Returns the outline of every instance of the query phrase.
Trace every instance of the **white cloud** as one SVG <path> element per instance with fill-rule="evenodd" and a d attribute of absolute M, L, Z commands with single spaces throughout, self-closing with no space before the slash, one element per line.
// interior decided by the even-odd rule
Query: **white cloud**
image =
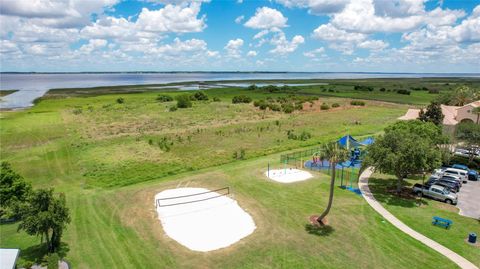
<path fill-rule="evenodd" d="M 248 20 L 244 25 L 247 27 L 255 29 L 270 29 L 275 27 L 280 28 L 285 27 L 288 19 L 284 17 L 282 13 L 275 9 L 267 7 L 257 8 L 255 15 Z"/>
<path fill-rule="evenodd" d="M 452 31 L 450 32 L 450 36 L 458 42 L 480 42 L 480 5 L 475 7 L 472 13 L 469 17 L 462 21 L 460 25 L 453 27 Z"/>
<path fill-rule="evenodd" d="M 375 10 L 375 14 L 379 16 L 394 17 L 403 17 L 411 15 L 418 15 L 423 13 L 425 7 L 423 3 L 427 0 L 391 0 L 387 1 L 383 0 L 374 0 L 373 2 Z"/>
<path fill-rule="evenodd" d="M 231 40 L 229 40 L 227 44 L 224 48 L 227 52 L 228 56 L 235 58 L 240 58 L 241 54 L 241 47 L 243 46 L 244 42 L 242 39 L 238 38 L 237 39 Z"/>
<path fill-rule="evenodd" d="M 198 32 L 202 31 L 206 27 L 205 20 L 205 15 L 198 19 L 197 17 L 200 11 L 201 3 L 194 2 L 188 6 L 166 5 L 165 7 L 158 10 L 150 10 L 146 8 L 143 8 L 136 22 L 137 27 L 145 31 L 154 32 L 173 32 L 177 33 Z"/>
<path fill-rule="evenodd" d="M 388 47 L 389 45 L 388 43 L 381 40 L 367 40 L 358 44 L 357 46 L 360 48 L 372 50 L 382 50 Z"/>
<path fill-rule="evenodd" d="M 82 37 L 89 38 L 119 38 L 123 39 L 137 35 L 135 23 L 131 22 L 124 18 L 106 17 L 99 19 L 91 25 L 84 27 L 80 32 Z"/>
<path fill-rule="evenodd" d="M 321 56 L 326 56 L 325 53 L 325 49 L 322 47 L 316 49 L 315 50 L 304 52 L 303 55 L 310 58 L 314 58 L 320 55 Z"/>
<path fill-rule="evenodd" d="M 287 7 L 292 8 L 296 7 L 299 8 L 308 8 L 309 13 L 317 15 L 335 13 L 341 11 L 350 0 L 276 0 L 276 2 L 281 4 Z"/>
<path fill-rule="evenodd" d="M 19 17 L 32 20 L 38 25 L 46 25 L 59 28 L 70 28 L 82 26 L 89 23 L 91 14 L 102 14 L 104 9 L 104 8 L 114 6 L 119 0 L 67 0 L 63 1 L 53 0 L 37 0 L 33 1 L 21 0 L 1 0 L 1 11 L 2 15 Z"/>
<path fill-rule="evenodd" d="M 101 39 L 91 39 L 88 44 L 81 46 L 79 50 L 80 52 L 88 54 L 95 50 L 105 47 L 107 44 L 108 43 L 107 40 Z"/>
<path fill-rule="evenodd" d="M 6 54 L 19 53 L 20 51 L 16 43 L 9 40 L 0 40 L 0 54 Z"/>
<path fill-rule="evenodd" d="M 213 51 L 207 50 L 207 56 L 210 57 L 217 57 L 219 56 L 219 52 L 217 51 Z"/>
<path fill-rule="evenodd" d="M 261 31 L 254 36 L 253 39 L 257 39 L 261 38 L 269 33 L 269 30 L 263 30 Z"/>
<path fill-rule="evenodd" d="M 296 50 L 299 45 L 304 43 L 304 39 L 301 35 L 297 35 L 293 37 L 291 41 L 287 41 L 285 34 L 282 32 L 278 32 L 270 41 L 270 43 L 276 47 L 269 52 L 284 55 L 292 52 Z"/>
<path fill-rule="evenodd" d="M 235 23 L 239 24 L 244 20 L 244 16 L 242 15 L 240 16 L 239 16 L 235 19 Z"/>
<path fill-rule="evenodd" d="M 312 37 L 316 39 L 324 40 L 329 41 L 355 42 L 363 41 L 367 37 L 365 34 L 359 33 L 348 32 L 344 30 L 337 28 L 330 23 L 321 25 L 313 31 Z"/>
<path fill-rule="evenodd" d="M 332 15 L 331 24 L 340 29 L 356 32 L 366 33 L 381 32 L 403 32 L 410 31 L 427 24 L 443 25 L 452 24 L 465 15 L 464 11 L 458 10 L 444 10 L 437 8 L 429 12 L 425 11 L 424 7 L 423 0 L 397 0 L 393 1 L 373 0 L 358 0 L 350 2 L 341 12 Z"/>
<path fill-rule="evenodd" d="M 250 51 L 248 51 L 247 56 L 252 57 L 253 57 L 257 56 L 257 52 L 252 50 Z"/>

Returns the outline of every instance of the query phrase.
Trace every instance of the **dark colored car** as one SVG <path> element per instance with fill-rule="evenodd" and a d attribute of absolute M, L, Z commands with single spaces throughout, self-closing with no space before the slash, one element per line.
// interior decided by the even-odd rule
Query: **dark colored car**
<path fill-rule="evenodd" d="M 473 170 L 469 170 L 468 175 L 468 180 L 475 181 L 479 180 L 479 173 L 477 171 Z"/>
<path fill-rule="evenodd" d="M 462 186 L 462 184 L 457 180 L 459 179 L 451 177 L 445 176 L 442 177 L 438 180 L 442 182 L 447 182 L 454 185 L 456 190 L 459 191 Z"/>
<path fill-rule="evenodd" d="M 456 184 L 448 181 L 445 181 L 437 179 L 429 179 L 425 184 L 426 187 L 428 188 L 433 185 L 438 185 L 444 187 L 448 190 L 455 193 L 458 192 L 459 188 Z"/>

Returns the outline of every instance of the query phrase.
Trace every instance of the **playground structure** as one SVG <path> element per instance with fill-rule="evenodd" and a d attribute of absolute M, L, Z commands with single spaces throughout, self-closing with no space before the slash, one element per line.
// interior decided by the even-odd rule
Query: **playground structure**
<path fill-rule="evenodd" d="M 280 162 L 283 166 L 285 170 L 289 167 L 302 168 L 306 168 L 312 171 L 317 171 L 326 174 L 331 175 L 332 169 L 336 169 L 336 180 L 340 179 L 340 187 L 354 192 L 359 193 L 358 189 L 353 187 L 355 186 L 358 180 L 359 173 L 365 153 L 365 147 L 373 143 L 375 141 L 370 137 L 360 141 L 357 140 L 349 135 L 347 135 L 335 141 L 342 147 L 350 151 L 350 156 L 349 160 L 339 163 L 333 168 L 329 161 L 325 159 L 322 159 L 322 151 L 321 147 L 281 155 Z"/>

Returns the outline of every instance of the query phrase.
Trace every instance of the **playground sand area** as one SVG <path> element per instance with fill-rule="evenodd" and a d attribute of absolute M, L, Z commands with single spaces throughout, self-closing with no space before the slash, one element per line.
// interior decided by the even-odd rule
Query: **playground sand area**
<path fill-rule="evenodd" d="M 309 179 L 313 177 L 312 174 L 306 171 L 301 170 L 297 169 L 289 168 L 288 169 L 284 169 L 270 170 L 266 172 L 265 173 L 266 176 L 271 179 L 278 182 L 283 183 L 290 183 L 308 180 Z"/>
<path fill-rule="evenodd" d="M 166 234 L 173 239 L 190 250 L 204 252 L 211 251 L 227 247 L 233 244 L 252 233 L 257 228 L 251 216 L 240 207 L 236 201 L 227 196 L 229 191 L 221 193 L 202 188 L 177 188 L 163 191 L 155 195 L 155 204 L 159 219 Z"/>

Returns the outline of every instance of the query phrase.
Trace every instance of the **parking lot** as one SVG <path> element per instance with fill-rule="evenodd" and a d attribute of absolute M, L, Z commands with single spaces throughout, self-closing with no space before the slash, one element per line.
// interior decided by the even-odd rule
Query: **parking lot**
<path fill-rule="evenodd" d="M 460 210 L 459 214 L 463 216 L 472 217 L 470 218 L 480 219 L 480 181 L 468 181 L 468 183 L 463 185 L 463 186 L 458 194 L 458 202 L 457 206 Z"/>

